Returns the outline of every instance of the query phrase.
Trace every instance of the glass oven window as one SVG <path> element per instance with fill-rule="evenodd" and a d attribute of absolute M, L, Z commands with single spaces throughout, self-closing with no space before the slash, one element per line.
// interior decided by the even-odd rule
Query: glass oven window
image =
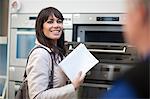
<path fill-rule="evenodd" d="M 0 78 L 0 99 L 3 94 L 5 90 L 4 90 L 6 87 L 6 79 L 4 78 Z M 2 97 L 2 99 L 3 99 L 3 98 Z"/>
<path fill-rule="evenodd" d="M 106 43 L 104 42 L 109 43 L 123 43 L 124 42 L 122 34 L 120 31 L 85 31 L 85 42 L 102 42 Z"/>
<path fill-rule="evenodd" d="M 0 44 L 0 76 L 2 76 L 6 75 L 7 71 L 7 44 Z"/>
<path fill-rule="evenodd" d="M 17 53 L 16 58 L 27 58 L 28 54 L 33 47 L 34 47 L 35 43 L 35 35 L 29 35 L 23 34 L 25 35 L 19 34 L 17 34 L 17 46 L 16 55 Z"/>

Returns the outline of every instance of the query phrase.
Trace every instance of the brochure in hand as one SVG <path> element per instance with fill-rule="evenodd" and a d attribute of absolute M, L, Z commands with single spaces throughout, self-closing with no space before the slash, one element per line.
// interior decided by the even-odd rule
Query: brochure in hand
<path fill-rule="evenodd" d="M 59 65 L 70 80 L 71 81 L 73 81 L 79 72 L 82 71 L 82 74 L 85 74 L 93 67 L 99 62 L 88 50 L 84 44 L 80 43 L 70 54 L 59 63 Z"/>

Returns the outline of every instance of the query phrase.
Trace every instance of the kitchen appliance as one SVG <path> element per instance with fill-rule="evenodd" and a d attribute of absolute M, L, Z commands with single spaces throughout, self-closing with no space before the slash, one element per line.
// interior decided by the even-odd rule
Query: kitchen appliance
<path fill-rule="evenodd" d="M 85 44 L 89 51 L 98 59 L 99 59 L 100 63 L 98 64 L 88 72 L 83 84 L 80 90 L 79 91 L 79 98 L 82 99 L 95 99 L 99 95 L 110 88 L 113 81 L 122 74 L 133 67 L 133 64 L 137 62 L 138 58 L 135 48 L 133 46 L 129 45 L 124 41 L 123 34 L 122 26 L 125 24 L 123 22 L 125 18 L 123 14 L 97 13 L 93 14 L 85 13 L 83 14 L 73 14 L 73 42 L 69 42 L 65 45 L 68 45 L 68 54 L 81 42 Z"/>

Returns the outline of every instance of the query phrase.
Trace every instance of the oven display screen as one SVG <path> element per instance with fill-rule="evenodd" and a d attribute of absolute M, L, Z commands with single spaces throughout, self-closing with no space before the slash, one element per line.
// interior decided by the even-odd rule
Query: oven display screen
<path fill-rule="evenodd" d="M 96 17 L 96 21 L 119 21 L 119 17 Z"/>

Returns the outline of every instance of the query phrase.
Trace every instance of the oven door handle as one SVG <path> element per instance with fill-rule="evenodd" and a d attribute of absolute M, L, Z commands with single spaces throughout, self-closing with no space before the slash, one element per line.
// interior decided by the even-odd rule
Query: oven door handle
<path fill-rule="evenodd" d="M 125 53 L 126 51 L 126 47 L 122 47 L 124 48 L 121 50 L 109 50 L 97 49 L 88 49 L 89 51 L 94 52 L 100 52 L 113 53 Z"/>
<path fill-rule="evenodd" d="M 100 88 L 111 88 L 112 86 L 113 85 L 104 84 L 100 84 L 88 83 L 84 83 L 80 86 L 92 87 L 95 88 L 93 87 Z"/>

